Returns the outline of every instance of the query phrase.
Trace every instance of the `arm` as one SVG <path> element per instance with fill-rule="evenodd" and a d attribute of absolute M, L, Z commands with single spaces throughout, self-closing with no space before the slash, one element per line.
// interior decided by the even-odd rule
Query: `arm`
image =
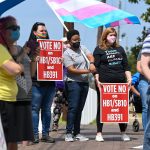
<path fill-rule="evenodd" d="M 129 71 L 125 71 L 125 75 L 126 75 L 127 82 L 129 85 L 130 86 L 132 82 L 131 72 Z"/>
<path fill-rule="evenodd" d="M 94 58 L 92 54 L 88 54 L 87 57 L 90 63 L 89 69 L 93 74 L 96 70 L 96 69 L 94 65 Z"/>
<path fill-rule="evenodd" d="M 37 69 L 37 62 L 35 61 L 31 61 L 30 65 L 31 77 L 34 77 L 35 74 Z"/>
<path fill-rule="evenodd" d="M 140 97 L 140 94 L 132 84 L 131 89 L 131 91 L 135 94 Z"/>
<path fill-rule="evenodd" d="M 32 56 L 30 65 L 31 77 L 35 77 L 34 76 L 37 70 L 37 62 L 38 62 L 40 58 L 39 54 L 40 56 L 40 48 L 38 48 L 40 47 L 36 48 L 34 55 Z"/>
<path fill-rule="evenodd" d="M 81 74 L 85 74 L 90 73 L 90 70 L 86 69 L 77 69 L 72 65 L 68 67 L 67 68 L 67 69 L 70 73 L 79 74 L 77 75 Z"/>
<path fill-rule="evenodd" d="M 16 60 L 16 62 L 19 62 L 20 63 L 25 56 L 25 55 L 29 54 L 30 50 L 30 49 L 31 48 L 27 47 L 27 43 L 26 43 L 21 50 L 20 54 L 19 55 Z"/>
<path fill-rule="evenodd" d="M 12 60 L 8 60 L 6 63 L 2 64 L 1 68 L 2 67 L 9 75 L 15 76 L 22 73 L 24 69 L 23 70 L 23 65 L 22 64 L 18 64 L 16 63 Z"/>
<path fill-rule="evenodd" d="M 144 76 L 150 81 L 150 66 L 149 68 L 150 62 L 150 54 L 148 53 L 144 53 L 143 55 L 142 53 L 141 60 L 141 68 Z"/>
<path fill-rule="evenodd" d="M 143 73 L 141 67 L 141 61 L 139 61 L 141 60 L 137 61 L 137 66 L 136 67 L 138 72 L 142 74 L 143 76 Z"/>

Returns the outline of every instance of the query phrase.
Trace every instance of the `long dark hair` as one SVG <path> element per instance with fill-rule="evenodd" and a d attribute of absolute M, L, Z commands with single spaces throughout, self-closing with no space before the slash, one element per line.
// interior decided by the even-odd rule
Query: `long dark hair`
<path fill-rule="evenodd" d="M 36 22 L 32 27 L 31 32 L 29 38 L 28 42 L 29 41 L 32 40 L 36 41 L 37 39 L 34 33 L 32 32 L 37 31 L 39 25 L 44 26 L 45 26 L 45 24 L 41 22 Z M 47 32 L 47 36 L 46 39 L 49 39 L 49 36 Z"/>

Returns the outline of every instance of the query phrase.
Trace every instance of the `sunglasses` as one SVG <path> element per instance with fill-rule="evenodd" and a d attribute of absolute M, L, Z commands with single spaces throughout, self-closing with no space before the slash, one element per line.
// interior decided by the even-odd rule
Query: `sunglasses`
<path fill-rule="evenodd" d="M 6 28 L 8 30 L 14 30 L 12 31 L 20 30 L 20 26 L 16 25 L 13 25 Z"/>

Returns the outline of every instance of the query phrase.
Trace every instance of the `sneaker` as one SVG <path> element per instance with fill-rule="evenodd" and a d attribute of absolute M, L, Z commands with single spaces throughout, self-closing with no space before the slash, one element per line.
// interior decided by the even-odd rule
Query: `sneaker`
<path fill-rule="evenodd" d="M 34 139 L 33 144 L 38 144 L 39 142 L 39 135 L 34 135 Z"/>
<path fill-rule="evenodd" d="M 41 139 L 41 142 L 52 143 L 56 142 L 55 141 L 55 139 L 48 135 L 43 135 Z"/>
<path fill-rule="evenodd" d="M 95 140 L 99 142 L 104 142 L 104 140 L 102 134 L 97 134 Z"/>
<path fill-rule="evenodd" d="M 130 141 L 130 137 L 126 134 L 122 134 L 121 137 L 122 141 Z"/>
<path fill-rule="evenodd" d="M 66 134 L 65 137 L 65 141 L 69 142 L 73 142 L 74 140 L 73 136 L 71 135 L 73 134 Z"/>
<path fill-rule="evenodd" d="M 80 134 L 78 134 L 74 137 L 76 140 L 83 141 L 88 141 L 90 139 Z"/>

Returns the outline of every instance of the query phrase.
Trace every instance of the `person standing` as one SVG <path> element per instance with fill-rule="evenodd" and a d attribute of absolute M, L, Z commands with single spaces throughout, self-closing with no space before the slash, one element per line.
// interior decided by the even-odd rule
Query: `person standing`
<path fill-rule="evenodd" d="M 124 50 L 117 42 L 117 33 L 115 29 L 113 28 L 106 28 L 103 32 L 98 46 L 95 49 L 93 54 L 95 59 L 95 64 L 97 71 L 97 72 L 95 75 L 95 77 L 97 85 L 105 83 L 126 83 L 126 80 L 128 83 L 130 87 L 131 83 L 131 72 L 130 74 L 128 63 L 126 54 Z M 98 86 L 97 88 L 98 101 L 97 110 L 97 115 L 96 119 L 97 125 L 97 130 L 96 141 L 100 141 L 100 142 L 104 141 L 102 134 L 103 123 L 100 122 L 100 94 Z M 121 138 L 124 141 L 128 141 L 131 139 L 125 133 L 127 125 L 128 124 L 123 123 L 119 123 L 120 130 L 122 135 Z"/>
<path fill-rule="evenodd" d="M 37 78 L 37 58 L 39 55 L 39 45 L 37 41 L 37 39 L 49 39 L 48 33 L 46 27 L 44 23 L 40 22 L 36 22 L 33 26 L 31 32 L 27 45 L 31 50 L 29 54 L 29 56 L 31 60 L 31 67 L 32 87 L 32 113 L 33 125 L 34 139 L 33 143 L 39 143 L 39 133 L 38 129 L 39 121 L 39 113 L 41 109 L 42 132 L 42 136 L 41 141 L 44 142 L 50 143 L 54 143 L 56 141 L 50 136 L 49 135 L 50 124 L 51 116 L 51 111 L 50 111 L 53 99 L 55 95 L 55 82 L 53 81 L 38 81 Z"/>
<path fill-rule="evenodd" d="M 149 150 L 150 148 L 150 83 L 149 85 L 150 79 L 150 34 L 148 34 L 143 43 L 143 46 L 141 52 L 141 64 L 140 62 L 141 68 L 144 76 L 148 81 L 148 85 L 149 83 L 148 88 L 146 93 L 147 95 L 147 106 L 148 104 L 147 122 L 145 130 L 144 135 L 143 150 Z"/>
<path fill-rule="evenodd" d="M 94 61 L 94 57 L 93 56 L 85 46 L 80 45 L 80 36 L 79 31 L 75 30 L 70 30 L 67 34 L 67 39 L 70 45 L 70 48 L 67 48 L 64 53 L 64 64 L 67 69 L 66 81 L 65 84 L 67 97 L 68 105 L 67 123 L 66 128 L 66 132 L 65 141 L 69 142 L 73 142 L 76 139 L 80 141 L 86 141 L 90 139 L 80 134 L 80 125 L 82 113 L 82 111 L 84 107 L 88 92 L 89 88 L 88 78 L 88 74 L 95 71 Z M 82 53 L 82 51 L 83 51 L 90 63 L 89 69 L 88 70 L 88 65 L 86 60 Z"/>
<path fill-rule="evenodd" d="M 19 39 L 20 33 L 20 27 L 19 27 L 15 18 L 11 16 L 6 16 L 8 17 L 4 17 L 0 18 L 0 111 L 5 137 L 7 144 L 7 149 L 10 150 L 17 150 L 17 145 L 18 139 L 17 134 L 18 130 L 16 124 L 20 123 L 19 122 L 18 118 L 15 116 L 17 116 L 16 105 L 16 98 L 18 90 L 18 89 L 15 77 L 20 74 L 24 71 L 23 66 L 22 64 L 17 64 L 12 57 L 10 53 L 10 51 L 13 47 L 14 42 L 15 42 Z"/>
<path fill-rule="evenodd" d="M 53 101 L 53 107 L 54 105 L 53 114 L 53 120 L 52 131 L 57 131 L 59 126 L 59 120 L 61 115 L 63 111 L 65 111 L 64 107 L 65 108 L 67 108 L 68 103 L 67 105 L 67 103 L 65 89 L 65 82 L 63 81 L 56 81 L 56 94 Z M 61 39 L 63 42 L 63 53 L 67 48 L 71 47 L 69 45 L 66 37 L 64 37 Z M 67 70 L 66 69 L 63 65 L 63 76 L 64 80 L 63 78 L 64 81 L 66 77 L 66 75 Z M 64 117 L 64 114 L 63 115 Z"/>
<path fill-rule="evenodd" d="M 137 71 L 140 72 L 140 76 L 138 88 L 139 90 L 142 102 L 142 123 L 144 131 L 145 131 L 146 126 L 147 122 L 148 105 L 147 102 L 147 92 L 149 85 L 148 80 L 144 77 L 143 72 L 141 68 L 141 52 L 140 50 L 137 60 Z"/>
<path fill-rule="evenodd" d="M 30 69 L 30 63 L 31 61 L 27 54 L 28 54 L 30 50 L 27 46 L 26 44 L 22 47 L 18 45 L 17 46 L 15 41 L 13 48 L 11 50 L 10 48 L 10 53 L 16 62 L 22 64 L 24 68 L 24 71 L 22 75 L 16 76 L 17 83 L 18 87 L 17 101 L 15 107 L 16 105 L 16 110 L 17 114 L 16 118 L 18 118 L 19 122 L 16 126 L 17 126 L 18 131 L 17 135 L 18 139 L 18 141 L 22 141 L 22 146 L 27 146 L 29 143 L 29 141 L 33 141 L 33 130 L 32 117 L 31 108 L 32 90 L 31 92 L 32 83 Z M 23 83 L 25 83 L 26 86 L 24 87 L 22 84 Z M 23 78 L 23 80 L 20 79 Z"/>

